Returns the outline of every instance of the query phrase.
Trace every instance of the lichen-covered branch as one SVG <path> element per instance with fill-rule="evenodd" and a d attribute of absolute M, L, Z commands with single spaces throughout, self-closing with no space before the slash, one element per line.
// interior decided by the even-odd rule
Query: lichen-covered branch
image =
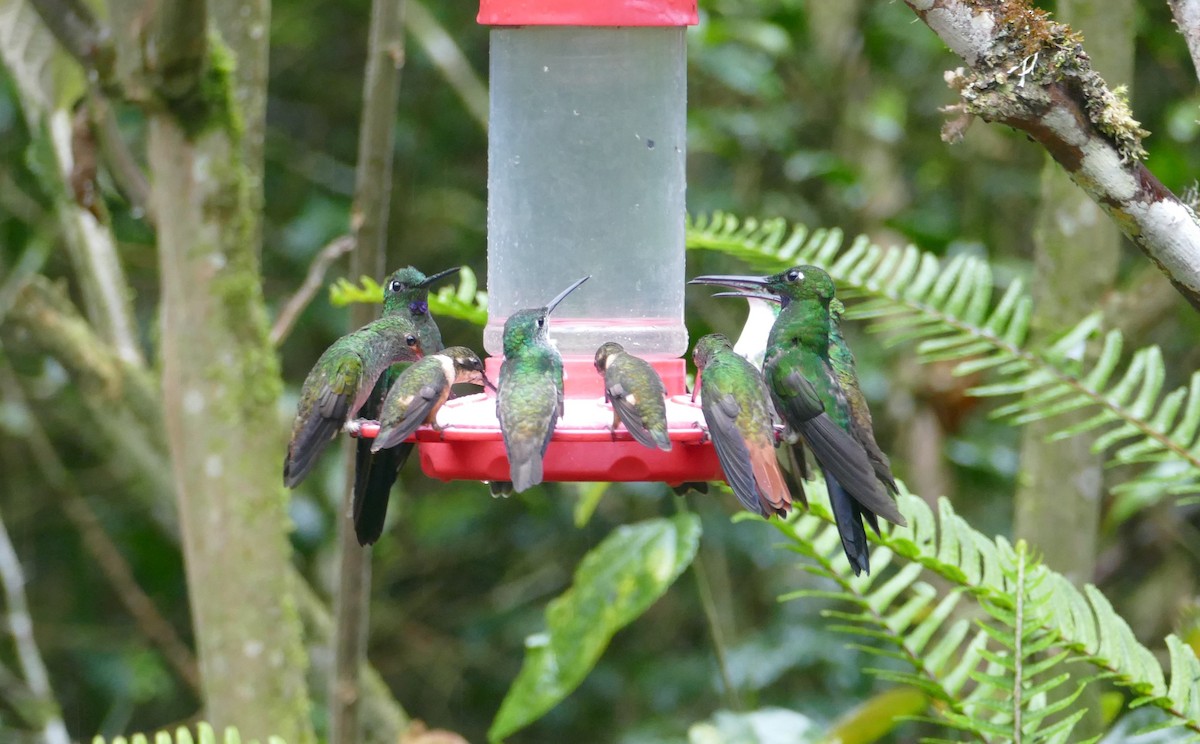
<path fill-rule="evenodd" d="M 949 134 L 961 132 L 963 117 L 1001 123 L 1023 131 L 1042 146 L 1068 174 L 1114 220 L 1121 230 L 1166 274 L 1179 292 L 1200 311 L 1200 219 L 1144 167 L 1141 140 L 1147 134 L 1133 118 L 1120 93 L 1109 89 L 1093 68 L 1078 36 L 1065 25 L 1051 21 L 1045 12 L 1031 8 L 1025 0 L 904 0 L 917 14 L 969 66 L 947 74 L 947 82 L 961 94 L 961 103 L 954 108 L 963 116 L 948 127 Z"/>
<path fill-rule="evenodd" d="M 25 711 L 26 715 L 35 719 L 35 723 L 40 726 L 44 744 L 69 744 L 70 738 L 51 687 L 48 673 L 33 635 L 33 624 L 24 592 L 25 578 L 6 528 L 0 519 L 0 584 L 3 588 L 6 607 L 6 624 L 12 636 L 26 685 L 36 700 L 37 711 Z"/>
<path fill-rule="evenodd" d="M 1197 74 L 1200 76 L 1200 0 L 1168 0 L 1175 22 L 1186 43 Z"/>

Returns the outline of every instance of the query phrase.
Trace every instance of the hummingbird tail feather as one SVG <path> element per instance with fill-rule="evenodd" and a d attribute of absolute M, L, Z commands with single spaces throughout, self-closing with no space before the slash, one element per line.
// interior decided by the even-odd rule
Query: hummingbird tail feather
<path fill-rule="evenodd" d="M 869 573 L 869 550 L 865 531 L 860 515 L 860 508 L 833 475 L 826 473 L 826 482 L 831 506 L 845 553 L 856 576 L 864 572 Z"/>
<path fill-rule="evenodd" d="M 513 491 L 519 493 L 543 481 L 543 464 L 541 455 L 535 455 L 526 459 L 515 462 L 510 461 Z"/>
<path fill-rule="evenodd" d="M 792 506 L 792 498 L 775 456 L 774 448 L 752 450 L 751 457 L 758 494 L 764 510 L 785 517 Z"/>
<path fill-rule="evenodd" d="M 665 426 L 662 429 L 656 429 L 653 433 L 653 441 L 661 451 L 670 451 L 672 447 L 668 432 Z"/>
<path fill-rule="evenodd" d="M 382 534 L 391 491 L 400 469 L 409 457 L 415 445 L 406 442 L 372 455 L 368 443 L 361 439 L 356 452 L 356 475 L 353 499 L 353 517 L 356 535 L 360 545 L 366 546 L 375 543 Z"/>

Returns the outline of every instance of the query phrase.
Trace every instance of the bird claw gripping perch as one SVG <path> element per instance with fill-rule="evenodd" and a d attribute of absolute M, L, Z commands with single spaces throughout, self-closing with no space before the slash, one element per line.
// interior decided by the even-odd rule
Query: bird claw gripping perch
<path fill-rule="evenodd" d="M 370 419 L 360 418 L 348 420 L 344 425 L 343 430 L 350 436 L 356 438 L 372 438 L 376 437 L 380 429 L 380 425 L 379 421 Z"/>

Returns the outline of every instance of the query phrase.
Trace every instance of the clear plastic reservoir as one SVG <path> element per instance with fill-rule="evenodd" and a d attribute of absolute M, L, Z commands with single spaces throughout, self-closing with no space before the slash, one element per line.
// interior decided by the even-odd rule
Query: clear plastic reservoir
<path fill-rule="evenodd" d="M 552 336 L 562 354 L 592 354 L 601 343 L 614 339 L 636 354 L 680 356 L 687 350 L 687 332 L 683 322 L 684 264 L 686 95 L 685 40 L 683 27 L 564 27 L 526 26 L 491 30 L 488 228 L 489 321 L 483 340 L 489 355 L 501 355 L 503 321 L 517 309 L 542 306 L 573 281 L 588 273 L 593 278 L 565 299 L 552 316 Z"/>

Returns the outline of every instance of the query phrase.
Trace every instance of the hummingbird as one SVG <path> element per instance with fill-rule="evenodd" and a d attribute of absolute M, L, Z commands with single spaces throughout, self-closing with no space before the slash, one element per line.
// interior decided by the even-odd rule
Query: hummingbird
<path fill-rule="evenodd" d="M 767 390 L 760 372 L 749 362 L 735 353 L 729 339 L 721 334 L 711 334 L 700 338 L 693 351 L 693 358 L 700 377 L 698 387 L 701 397 L 701 409 L 726 480 L 745 508 L 766 518 L 773 513 L 783 518 L 791 508 L 792 499 L 775 456 L 775 433 Z"/>
<path fill-rule="evenodd" d="M 380 318 L 335 341 L 320 357 L 303 384 L 283 472 L 285 486 L 293 489 L 306 477 L 320 454 L 341 428 L 357 434 L 352 420 L 367 400 L 381 374 L 393 363 L 421 359 L 423 352 L 416 326 L 409 317 L 394 315 Z"/>
<path fill-rule="evenodd" d="M 394 447 L 380 452 L 370 440 L 361 437 L 356 444 L 355 463 L 355 479 L 352 510 L 357 536 L 361 545 L 370 544 L 362 540 L 364 535 L 373 535 L 372 542 L 381 534 L 391 489 L 401 468 L 411 454 L 414 443 L 402 442 Z M 430 355 L 444 348 L 439 328 L 429 312 L 428 303 L 429 288 L 436 282 L 460 271 L 461 267 L 452 267 L 427 277 L 414 267 L 410 266 L 394 271 L 385 281 L 383 317 L 404 317 L 412 322 L 424 353 Z M 387 393 L 403 371 L 403 364 L 391 367 L 377 380 L 371 393 L 358 415 L 369 420 L 378 419 Z"/>
<path fill-rule="evenodd" d="M 448 398 L 452 384 L 466 383 L 495 388 L 485 375 L 483 363 L 473 351 L 465 347 L 455 346 L 425 357 L 421 360 L 408 366 L 389 390 L 379 421 L 380 429 L 371 448 L 374 452 L 393 447 L 403 441 L 423 423 L 429 423 L 437 432 L 436 414 Z"/>
<path fill-rule="evenodd" d="M 595 368 L 604 377 L 605 399 L 613 407 L 613 422 L 611 428 L 614 432 L 619 420 L 637 442 L 649 448 L 671 451 L 671 444 L 668 433 L 665 400 L 665 387 L 660 376 L 648 362 L 625 351 L 619 343 L 609 341 L 601 345 L 595 355 Z"/>
<path fill-rule="evenodd" d="M 861 396 L 856 379 L 848 379 L 844 386 L 831 357 L 836 353 L 845 371 L 854 376 L 841 350 L 832 351 L 834 319 L 829 312 L 835 289 L 831 277 L 816 266 L 796 266 L 772 276 L 704 276 L 693 279 L 693 283 L 734 287 L 741 296 L 753 296 L 780 302 L 781 311 L 769 334 L 763 372 L 777 410 L 789 429 L 801 435 L 824 472 L 835 519 L 844 550 L 856 575 L 869 570 L 869 555 L 863 519 L 878 533 L 878 515 L 898 525 L 907 524 L 893 501 L 882 489 L 895 486 L 888 470 L 886 479 L 879 478 L 864 441 L 868 438 L 877 450 L 872 433 L 856 418 L 847 386 Z"/>
<path fill-rule="evenodd" d="M 503 336 L 504 359 L 500 372 L 496 409 L 510 465 L 510 481 L 493 481 L 490 489 L 495 496 L 512 491 L 521 492 L 543 481 L 542 459 L 551 439 L 554 428 L 564 409 L 562 359 L 549 339 L 549 316 L 558 304 L 591 276 L 587 275 L 571 284 L 543 307 L 519 310 L 505 321 Z"/>

